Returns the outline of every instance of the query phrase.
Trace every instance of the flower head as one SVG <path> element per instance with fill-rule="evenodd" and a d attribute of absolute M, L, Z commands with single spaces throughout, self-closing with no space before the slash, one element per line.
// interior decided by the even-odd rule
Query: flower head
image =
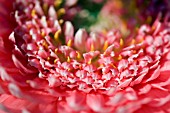
<path fill-rule="evenodd" d="M 0 102 L 2 111 L 14 113 L 24 112 L 60 113 L 114 113 L 112 112 L 118 113 L 169 112 L 170 98 L 169 93 L 170 83 L 169 69 L 170 63 L 169 59 L 170 47 L 170 24 L 169 20 L 170 16 L 168 13 L 163 20 L 158 16 L 153 25 L 142 25 L 137 31 L 135 38 L 131 36 L 124 38 L 120 31 L 115 29 L 99 32 L 92 32 L 88 33 L 85 29 L 80 29 L 76 32 L 71 22 L 63 20 L 64 16 L 70 16 L 69 11 L 77 2 L 76 0 L 72 2 L 66 1 L 65 3 L 61 0 L 56 0 L 52 1 L 46 0 L 39 1 L 35 0 L 26 1 L 18 0 L 14 2 L 14 9 L 13 14 L 15 22 L 14 27 L 5 22 L 2 27 L 5 31 L 7 27 L 7 31 L 0 32 L 0 63 L 0 87 L 1 91 Z M 8 15 L 4 10 L 0 10 L 3 14 Z M 2 6 L 7 6 L 6 2 L 2 2 Z M 4 21 L 4 17 L 0 17 L 0 20 Z M 10 47 L 5 47 L 10 44 Z"/>

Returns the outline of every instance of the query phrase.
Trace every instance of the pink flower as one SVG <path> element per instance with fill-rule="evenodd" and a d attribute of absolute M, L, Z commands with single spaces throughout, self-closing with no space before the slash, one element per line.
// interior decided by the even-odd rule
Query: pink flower
<path fill-rule="evenodd" d="M 45 0 L 40 2 L 40 1 L 31 0 L 27 1 L 18 0 L 14 2 L 14 10 L 7 10 L 8 4 L 4 1 L 0 2 L 1 9 L 0 10 L 0 14 L 4 14 L 0 18 L 4 22 L 0 27 L 3 31 L 0 31 L 0 100 L 0 106 L 1 112 L 17 113 L 21 112 L 40 113 L 147 113 L 170 112 L 169 105 L 170 107 L 170 75 L 170 29 L 169 15 L 168 13 L 162 22 L 159 17 L 158 17 L 153 25 L 144 25 L 139 28 L 136 38 L 123 38 L 120 32 L 116 30 L 111 30 L 105 33 L 104 32 L 88 34 L 85 29 L 79 29 L 75 34 L 73 26 L 69 21 L 64 22 L 61 20 L 61 14 L 65 12 L 63 8 L 55 8 L 60 6 L 59 2 Z M 8 14 L 12 11 L 16 24 L 10 24 L 13 22 Z"/>

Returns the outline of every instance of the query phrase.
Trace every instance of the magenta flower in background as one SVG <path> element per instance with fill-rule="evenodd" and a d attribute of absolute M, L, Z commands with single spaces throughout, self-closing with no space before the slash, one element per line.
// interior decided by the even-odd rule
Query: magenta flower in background
<path fill-rule="evenodd" d="M 84 11 L 87 15 L 88 9 L 84 10 L 80 0 L 68 0 L 64 1 L 60 0 L 12 0 L 8 1 L 2 0 L 0 2 L 0 113 L 169 113 L 170 111 L 170 21 L 169 6 L 164 6 L 167 13 L 163 15 L 162 10 L 158 10 L 156 20 L 151 14 L 152 22 L 141 25 L 143 21 L 135 23 L 131 29 L 138 29 L 135 31 L 129 30 L 127 19 L 125 21 L 120 17 L 124 14 L 122 6 L 123 2 L 113 2 L 118 5 L 117 9 L 110 5 L 111 1 L 105 2 L 101 0 L 94 0 L 94 5 L 104 4 L 100 14 L 103 15 L 112 15 L 114 11 L 117 11 L 111 20 L 102 18 L 100 22 L 102 21 L 101 25 L 96 24 L 90 26 L 90 32 L 83 28 L 76 29 L 74 24 L 76 24 L 74 20 L 76 15 Z M 119 22 L 125 29 L 118 28 L 111 24 L 111 28 L 105 30 L 105 25 L 103 21 L 111 21 L 115 18 L 114 23 Z M 139 23 L 140 27 L 138 28 L 134 25 Z M 115 9 L 112 13 L 112 8 Z M 139 15 L 142 16 L 143 12 Z M 135 1 L 133 3 L 139 3 Z M 133 19 L 137 19 L 135 16 Z"/>

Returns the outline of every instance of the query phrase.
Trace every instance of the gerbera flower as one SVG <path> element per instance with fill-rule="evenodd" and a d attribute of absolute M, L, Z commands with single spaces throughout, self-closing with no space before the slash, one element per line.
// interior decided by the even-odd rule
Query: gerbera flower
<path fill-rule="evenodd" d="M 4 6 L 0 10 L 3 15 L 0 19 L 4 22 L 0 27 L 2 30 L 0 34 L 0 89 L 1 94 L 0 99 L 0 112 L 18 113 L 22 112 L 27 113 L 108 113 L 141 113 L 170 112 L 170 97 L 169 93 L 170 89 L 170 80 L 169 71 L 170 63 L 169 59 L 170 49 L 170 24 L 169 20 L 170 16 L 168 13 L 162 20 L 159 15 L 153 25 L 142 25 L 137 31 L 135 37 L 123 38 L 120 31 L 114 29 L 106 31 L 96 32 L 93 31 L 89 33 L 85 29 L 81 28 L 76 31 L 72 23 L 63 16 L 64 12 L 69 17 L 75 15 L 70 14 L 69 9 L 73 7 L 77 2 L 76 0 L 72 2 L 67 1 L 65 2 L 58 0 L 53 1 L 45 0 L 40 1 L 36 0 L 32 0 L 26 1 L 18 0 L 14 2 L 14 10 L 4 10 L 10 6 L 7 2 L 2 1 L 0 6 Z M 101 3 L 103 1 L 94 1 L 97 3 Z M 7 15 L 12 11 L 11 16 Z"/>

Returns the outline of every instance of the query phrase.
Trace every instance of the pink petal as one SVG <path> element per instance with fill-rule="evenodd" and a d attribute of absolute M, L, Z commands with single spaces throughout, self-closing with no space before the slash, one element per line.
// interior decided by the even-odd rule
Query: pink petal
<path fill-rule="evenodd" d="M 104 97 L 101 95 L 96 95 L 98 94 L 94 95 L 96 94 L 88 94 L 87 97 L 86 101 L 88 106 L 94 111 L 96 112 L 100 112 L 102 110 L 104 102 Z"/>
<path fill-rule="evenodd" d="M 75 111 L 81 111 L 87 108 L 87 106 L 85 106 L 85 98 L 86 98 L 85 94 L 81 93 L 77 91 L 73 91 L 73 93 L 72 91 L 70 96 L 66 98 L 67 104 Z"/>
<path fill-rule="evenodd" d="M 85 49 L 86 40 L 88 36 L 86 30 L 84 29 L 80 29 L 76 32 L 74 42 L 74 46 L 79 50 L 84 51 Z"/>
<path fill-rule="evenodd" d="M 71 22 L 67 21 L 66 20 L 64 27 L 64 33 L 66 37 L 71 38 L 73 37 L 74 33 L 74 28 Z M 68 41 L 68 40 L 69 39 L 65 40 Z"/>
<path fill-rule="evenodd" d="M 145 85 L 144 85 L 140 88 L 139 89 L 139 93 L 138 91 L 139 95 L 148 93 L 151 89 L 153 87 L 149 84 Z"/>
<path fill-rule="evenodd" d="M 145 77 L 148 77 L 144 79 L 147 79 L 143 81 L 145 82 L 148 82 L 153 80 L 159 77 L 157 76 L 160 76 L 160 66 L 158 66 L 156 70 L 154 70 Z"/>

